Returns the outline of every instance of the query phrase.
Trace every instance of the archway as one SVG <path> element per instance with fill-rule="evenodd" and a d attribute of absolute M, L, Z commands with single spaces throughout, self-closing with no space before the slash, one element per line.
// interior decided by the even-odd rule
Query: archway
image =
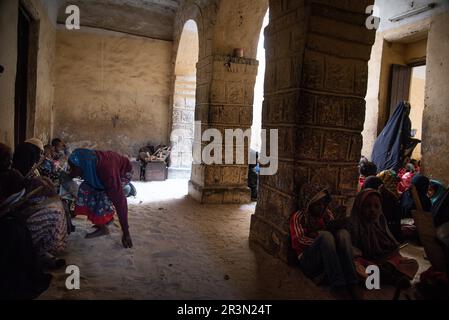
<path fill-rule="evenodd" d="M 260 152 L 261 148 L 261 137 L 262 115 L 262 109 L 264 94 L 264 82 L 266 66 L 266 59 L 265 57 L 266 53 L 264 45 L 265 40 L 264 31 L 268 25 L 269 21 L 269 12 L 268 9 L 265 15 L 259 37 L 259 41 L 257 51 L 257 59 L 259 63 L 258 71 L 255 85 L 254 90 L 254 102 L 252 123 L 251 130 L 251 148 L 259 152 Z"/>
<path fill-rule="evenodd" d="M 217 6 L 211 7 L 216 18 L 204 24 L 213 33 L 204 43 L 207 53 L 198 65 L 199 74 L 198 93 L 197 119 L 202 121 L 201 129 L 215 128 L 223 136 L 223 132 L 228 129 L 246 131 L 252 124 L 253 96 L 258 66 L 256 56 L 258 37 L 268 5 L 270 10 L 270 22 L 265 31 L 265 43 L 267 62 L 265 77 L 262 122 L 263 129 L 274 130 L 277 135 L 277 145 L 270 142 L 268 153 L 275 147 L 278 152 L 274 160 L 277 173 L 260 177 L 258 201 L 256 211 L 251 220 L 250 240 L 260 244 L 273 255 L 286 259 L 289 252 L 289 216 L 305 203 L 300 191 L 303 186 L 317 183 L 327 185 L 333 197 L 332 208 L 350 208 L 357 184 L 357 162 L 360 156 L 365 109 L 365 97 L 367 85 L 367 65 L 375 35 L 374 31 L 366 28 L 366 8 L 373 2 L 367 1 L 330 2 L 312 1 L 306 3 L 276 0 L 264 1 L 232 1 L 217 0 Z M 247 186 L 248 164 L 239 162 L 228 163 L 220 162 L 194 164 L 188 194 L 201 203 L 243 203 L 249 201 L 249 190 Z M 244 48 L 243 56 L 234 53 L 236 48 Z M 246 147 L 245 141 L 231 145 L 237 147 Z"/>
<path fill-rule="evenodd" d="M 198 29 L 194 20 L 188 20 L 184 25 L 180 40 L 176 59 L 174 75 L 174 89 L 172 119 L 172 128 L 170 139 L 172 147 L 172 151 L 170 163 L 169 178 L 179 178 L 188 179 L 190 176 L 192 161 L 192 150 L 194 134 L 194 119 L 196 99 L 196 65 L 198 61 L 199 51 Z"/>

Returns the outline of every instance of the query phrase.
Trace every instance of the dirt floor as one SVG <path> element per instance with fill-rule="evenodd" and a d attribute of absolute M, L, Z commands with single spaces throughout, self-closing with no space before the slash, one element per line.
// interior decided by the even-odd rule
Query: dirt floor
<path fill-rule="evenodd" d="M 56 271 L 50 289 L 42 295 L 40 299 L 334 299 L 326 287 L 318 287 L 298 269 L 270 256 L 258 247 L 250 246 L 248 241 L 250 218 L 255 209 L 255 203 L 246 205 L 200 205 L 187 196 L 187 180 L 168 180 L 164 182 L 136 183 L 138 196 L 129 200 L 129 219 L 134 248 L 125 250 L 121 244 L 121 233 L 118 225 L 111 225 L 111 235 L 94 239 L 84 239 L 86 232 L 91 231 L 89 222 L 81 218 L 75 218 L 76 232 L 70 235 L 67 252 L 64 257 L 68 263 L 80 267 L 81 279 L 80 290 L 68 291 L 65 286 L 67 275 L 64 270 Z M 404 255 L 419 258 L 421 272 L 429 266 L 423 258 L 423 249 L 409 245 L 403 251 Z M 364 292 L 367 299 L 391 299 L 393 295 L 392 287 Z"/>

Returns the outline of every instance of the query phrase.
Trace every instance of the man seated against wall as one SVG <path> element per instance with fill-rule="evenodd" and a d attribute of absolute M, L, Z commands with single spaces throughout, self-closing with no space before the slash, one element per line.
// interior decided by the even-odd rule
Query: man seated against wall
<path fill-rule="evenodd" d="M 303 208 L 292 215 L 290 219 L 290 230 L 292 246 L 298 257 L 300 267 L 307 276 L 311 278 L 316 278 L 323 274 L 326 277 L 330 285 L 332 291 L 338 298 L 349 299 L 361 299 L 363 298 L 359 284 L 359 280 L 354 263 L 354 255 L 350 233 L 346 230 L 338 225 L 346 220 L 344 219 L 334 219 L 334 215 L 328 208 L 332 198 L 327 188 L 318 184 L 312 184 L 303 186 L 301 194 L 304 200 Z"/>

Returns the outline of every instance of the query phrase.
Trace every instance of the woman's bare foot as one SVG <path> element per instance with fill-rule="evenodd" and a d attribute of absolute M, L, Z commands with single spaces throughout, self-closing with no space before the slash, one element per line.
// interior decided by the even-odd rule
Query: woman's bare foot
<path fill-rule="evenodd" d="M 96 230 L 92 232 L 87 234 L 85 238 L 88 239 L 94 238 L 102 236 L 107 235 L 109 234 L 109 230 L 107 226 L 105 225 L 97 226 L 99 225 L 95 226 Z"/>

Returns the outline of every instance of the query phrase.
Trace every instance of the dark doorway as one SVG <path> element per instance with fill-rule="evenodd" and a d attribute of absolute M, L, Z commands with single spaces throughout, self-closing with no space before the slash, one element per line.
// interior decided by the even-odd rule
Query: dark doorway
<path fill-rule="evenodd" d="M 424 60 L 408 65 L 397 65 L 395 64 L 391 66 L 390 89 L 390 95 L 389 108 L 390 112 L 389 117 L 391 117 L 399 103 L 403 101 L 409 102 L 411 107 L 409 118 L 411 122 L 411 137 L 420 140 L 422 139 L 422 121 L 424 108 L 424 104 L 426 72 L 425 60 Z M 421 145 L 418 144 L 411 155 L 412 159 L 421 160 Z"/>
<path fill-rule="evenodd" d="M 410 84 L 412 68 L 408 66 L 397 65 L 395 64 L 391 66 L 390 91 L 390 102 L 389 107 L 390 113 L 389 117 L 391 117 L 395 110 L 399 102 L 405 101 L 409 101 Z"/>
<path fill-rule="evenodd" d="M 17 64 L 17 68 L 15 88 L 15 109 L 14 132 L 15 145 L 16 145 L 26 140 L 27 130 L 28 102 L 29 83 L 28 79 L 29 71 L 30 42 L 31 24 L 31 17 L 21 5 L 19 6 L 18 25 L 18 43 Z"/>

